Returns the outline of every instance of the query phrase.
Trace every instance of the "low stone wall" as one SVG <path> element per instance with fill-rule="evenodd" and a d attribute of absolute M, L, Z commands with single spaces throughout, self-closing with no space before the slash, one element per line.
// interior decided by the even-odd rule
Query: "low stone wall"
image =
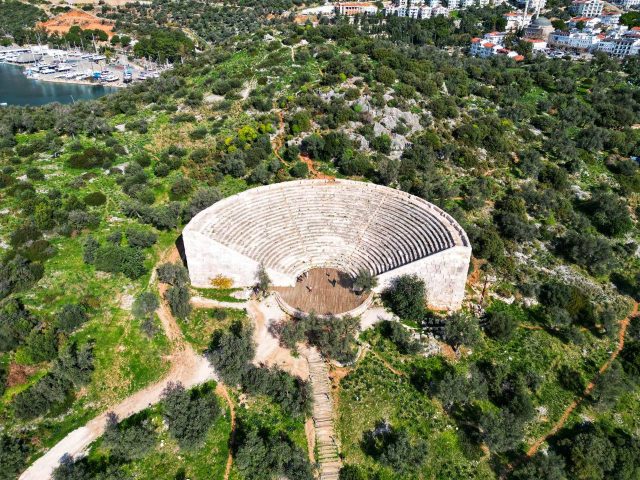
<path fill-rule="evenodd" d="M 372 304 L 374 296 L 373 292 L 370 292 L 368 296 L 362 304 L 352 310 L 338 314 L 332 315 L 316 315 L 320 318 L 327 319 L 333 317 L 341 318 L 347 316 L 358 317 L 364 313 Z M 290 305 L 282 299 L 281 295 L 277 292 L 274 292 L 273 294 L 280 308 L 287 314 L 293 317 L 300 318 L 305 318 L 310 312 L 304 312 Z"/>

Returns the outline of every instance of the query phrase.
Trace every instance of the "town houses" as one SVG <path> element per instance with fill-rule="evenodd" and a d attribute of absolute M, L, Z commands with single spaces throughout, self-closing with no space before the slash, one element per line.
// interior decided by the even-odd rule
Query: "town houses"
<path fill-rule="evenodd" d="M 587 53 L 603 52 L 614 57 L 624 57 L 637 54 L 640 50 L 640 31 L 636 28 L 630 29 L 619 25 L 621 15 L 620 10 L 601 0 L 573 0 L 568 9 L 574 16 L 564 23 L 553 23 L 547 18 L 540 15 L 540 10 L 544 8 L 546 0 L 515 0 L 525 9 L 510 11 L 503 14 L 504 24 L 504 32 L 491 32 L 472 40 L 469 50 L 470 55 L 484 58 L 496 55 L 502 55 L 519 60 L 522 56 L 504 46 L 505 32 L 513 32 L 515 41 L 530 44 L 530 51 L 535 54 L 548 54 L 551 50 L 565 49 L 576 52 Z M 372 2 L 338 2 L 333 4 L 334 14 L 346 16 L 383 14 L 387 16 L 396 16 L 417 19 L 427 19 L 441 15 L 448 16 L 454 11 L 473 7 L 497 6 L 506 0 L 394 0 L 388 3 Z M 631 2 L 640 0 L 617 0 L 624 2 Z"/>
<path fill-rule="evenodd" d="M 504 47 L 504 39 L 506 35 L 504 32 L 492 32 L 487 34 L 482 38 L 473 38 L 469 52 L 471 56 L 476 56 L 480 58 L 486 58 L 500 55 L 512 58 L 516 61 L 520 61 L 524 60 L 524 56 L 520 55 L 516 52 Z"/>

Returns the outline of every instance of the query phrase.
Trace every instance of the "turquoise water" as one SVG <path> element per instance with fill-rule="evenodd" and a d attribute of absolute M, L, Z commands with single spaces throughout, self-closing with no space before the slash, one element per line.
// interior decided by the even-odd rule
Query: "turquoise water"
<path fill-rule="evenodd" d="M 118 90 L 112 87 L 60 83 L 44 82 L 27 78 L 21 67 L 7 64 L 0 64 L 0 103 L 6 103 L 10 105 L 41 105 L 53 102 L 70 103 L 80 100 L 94 99 Z"/>

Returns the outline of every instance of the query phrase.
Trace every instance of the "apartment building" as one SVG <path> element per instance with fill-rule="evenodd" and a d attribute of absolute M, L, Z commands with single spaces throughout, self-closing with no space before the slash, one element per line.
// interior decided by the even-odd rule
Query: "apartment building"
<path fill-rule="evenodd" d="M 569 8 L 571 13 L 578 17 L 582 17 L 593 18 L 597 17 L 601 14 L 604 7 L 604 2 L 600 0 L 574 0 Z"/>

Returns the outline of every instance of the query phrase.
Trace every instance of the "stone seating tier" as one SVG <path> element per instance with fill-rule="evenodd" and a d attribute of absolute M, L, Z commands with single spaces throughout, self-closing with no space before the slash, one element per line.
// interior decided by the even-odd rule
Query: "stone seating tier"
<path fill-rule="evenodd" d="M 323 180 L 307 180 L 270 185 L 250 190 L 218 202 L 196 216 L 187 227 L 198 231 L 218 242 L 277 271 L 294 276 L 312 267 L 331 266 L 353 274 L 363 268 L 377 275 L 455 246 L 469 246 L 466 234 L 450 216 L 432 204 L 401 191 L 372 184 L 342 180 L 331 182 Z"/>

